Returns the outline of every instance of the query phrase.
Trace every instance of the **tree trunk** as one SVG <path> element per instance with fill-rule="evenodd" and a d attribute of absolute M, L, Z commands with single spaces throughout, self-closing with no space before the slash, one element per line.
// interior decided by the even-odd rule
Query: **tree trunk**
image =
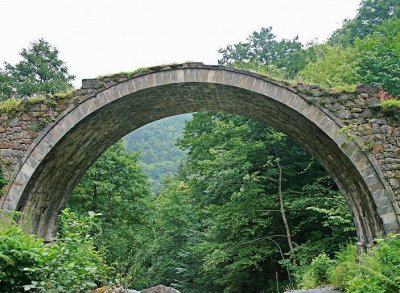
<path fill-rule="evenodd" d="M 97 188 L 97 184 L 94 184 L 93 189 L 92 207 L 92 211 L 96 213 L 97 211 L 97 205 L 98 197 Z"/>
<path fill-rule="evenodd" d="M 276 160 L 279 171 L 278 184 L 278 192 L 280 205 L 280 209 L 286 232 L 286 237 L 288 242 L 289 250 L 290 248 L 290 253 L 294 263 L 295 263 L 295 258 L 294 249 L 291 237 L 289 226 L 286 215 L 286 212 L 284 207 L 284 203 L 282 189 L 282 169 L 280 164 L 279 159 L 277 161 Z"/>

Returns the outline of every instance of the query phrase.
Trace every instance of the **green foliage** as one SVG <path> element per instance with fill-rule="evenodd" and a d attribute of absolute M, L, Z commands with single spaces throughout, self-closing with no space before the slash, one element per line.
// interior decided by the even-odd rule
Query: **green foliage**
<path fill-rule="evenodd" d="M 275 159 L 279 157 L 284 168 L 285 203 L 299 261 L 307 264 L 322 251 L 332 255 L 342 242 L 346 242 L 354 236 L 354 228 L 345 201 L 321 167 L 301 148 L 283 134 L 275 131 L 258 122 L 238 116 L 218 113 L 196 113 L 191 121 L 186 123 L 183 136 L 178 145 L 188 152 L 188 161 L 161 191 L 155 202 L 153 219 L 143 241 L 147 244 L 136 256 L 132 283 L 134 287 L 143 287 L 156 283 L 170 284 L 186 292 L 254 292 L 276 289 L 275 277 L 277 273 L 283 286 L 289 282 L 286 268 L 278 263 L 289 249 L 284 233 L 285 229 L 280 214 L 277 193 L 277 168 Z"/>
<path fill-rule="evenodd" d="M 367 254 L 361 255 L 355 276 L 351 279 L 346 280 L 343 286 L 348 292 L 355 293 L 367 292 L 368 293 L 383 292 L 394 293 L 400 291 L 400 275 L 398 274 L 400 266 L 400 257 L 399 253 L 400 249 L 400 238 L 389 235 L 389 238 L 378 240 L 378 246 L 371 248 L 371 251 Z"/>
<path fill-rule="evenodd" d="M 246 42 L 240 42 L 236 44 L 230 45 L 223 49 L 219 49 L 218 52 L 222 54 L 222 58 L 218 62 L 225 65 L 253 63 L 256 63 L 273 68 L 277 67 L 286 73 L 284 75 L 290 78 L 294 77 L 300 70 L 302 70 L 310 57 L 312 58 L 312 50 L 307 50 L 303 49 L 303 45 L 299 42 L 297 37 L 292 39 L 288 39 L 276 40 L 276 36 L 272 32 L 272 27 L 262 28 L 259 32 L 255 31 L 247 38 Z"/>
<path fill-rule="evenodd" d="M 13 89 L 11 76 L 5 71 L 0 68 L 0 101 L 9 98 L 13 95 Z"/>
<path fill-rule="evenodd" d="M 104 264 L 102 259 L 95 247 L 90 231 L 96 226 L 95 214 L 91 213 L 87 216 L 80 216 L 68 210 L 64 210 L 61 217 L 61 233 L 56 244 L 48 246 L 41 260 L 41 264 L 35 268 L 29 269 L 37 277 L 24 287 L 25 292 L 31 290 L 41 292 L 73 292 L 95 288 L 100 283 L 105 283 L 108 269 Z"/>
<path fill-rule="evenodd" d="M 40 266 L 43 254 L 47 250 L 41 240 L 37 240 L 33 235 L 26 234 L 14 221 L 14 215 L 0 209 L 0 292 L 15 292 L 21 289 L 23 285 L 27 284 L 35 278 L 35 274 L 29 270 L 39 266 Z"/>
<path fill-rule="evenodd" d="M 5 113 L 19 110 L 20 109 L 20 105 L 22 101 L 21 99 L 9 99 L 0 102 L 0 110 L 4 111 Z"/>
<path fill-rule="evenodd" d="M 40 292 L 76 292 L 76 290 L 84 290 L 92 288 L 105 280 L 108 270 L 94 246 L 88 231 L 95 224 L 93 216 L 80 217 L 68 211 L 64 212 L 61 217 L 62 233 L 57 242 L 51 245 L 44 244 L 42 239 L 38 239 L 33 235 L 27 234 L 16 223 L 14 214 L 9 212 L 1 211 L 0 216 L 0 292 L 18 292 L 22 290 Z"/>
<path fill-rule="evenodd" d="M 31 46 L 27 49 L 24 48 L 20 53 L 22 60 L 18 63 L 14 65 L 5 62 L 5 69 L 0 71 L 0 98 L 4 99 L 14 97 L 27 97 L 45 93 L 52 94 L 70 89 L 72 87 L 71 82 L 75 77 L 68 73 L 68 69 L 63 61 L 58 58 L 58 50 L 43 39 L 39 39 L 31 44 Z"/>
<path fill-rule="evenodd" d="M 125 152 L 125 144 L 122 140 L 112 146 L 89 168 L 79 182 L 68 205 L 72 210 L 77 212 L 81 215 L 91 211 L 97 214 L 101 214 L 97 228 L 92 234 L 94 242 L 101 252 L 107 263 L 115 268 L 115 273 L 122 276 L 129 275 L 129 271 L 132 264 L 132 257 L 145 244 L 141 242 L 141 233 L 145 233 L 152 199 L 149 192 L 149 187 L 146 176 L 142 174 L 142 169 L 138 162 L 138 154 Z"/>
<path fill-rule="evenodd" d="M 339 86 L 344 87 L 350 90 L 354 89 L 355 85 L 360 79 L 357 67 L 358 64 L 355 56 L 356 51 L 353 47 L 345 48 L 338 46 L 321 45 L 315 48 L 317 58 L 315 62 L 308 63 L 300 73 L 298 78 L 307 83 L 316 84 L 325 87 L 330 88 Z"/>
<path fill-rule="evenodd" d="M 391 99 L 382 101 L 381 102 L 379 106 L 379 110 L 387 115 L 389 115 L 397 118 L 398 120 L 400 116 L 400 100 L 394 99 Z"/>
<path fill-rule="evenodd" d="M 324 45 L 316 46 L 315 50 L 317 57 L 315 61 L 307 64 L 299 74 L 298 78 L 302 81 L 319 85 L 323 87 L 335 87 L 339 86 L 346 89 L 354 89 L 355 84 L 364 83 L 383 87 L 387 91 L 392 94 L 396 95 L 400 95 L 400 68 L 398 62 L 400 59 L 400 18 L 394 17 L 389 20 L 383 21 L 380 26 L 376 26 L 373 32 L 362 39 L 356 38 L 353 45 L 345 47 L 338 45 Z"/>
<path fill-rule="evenodd" d="M 358 65 L 357 70 L 360 82 L 383 87 L 388 92 L 395 95 L 400 95 L 400 68 L 399 64 L 400 56 L 400 17 L 395 17 L 390 20 L 384 22 L 374 30 L 372 34 L 362 40 L 356 39 L 354 47 L 356 52 L 356 56 Z"/>
<path fill-rule="evenodd" d="M 140 152 L 140 158 L 144 173 L 148 175 L 150 180 L 151 192 L 156 193 L 162 188 L 165 177 L 175 173 L 178 168 L 186 159 L 186 153 L 178 148 L 174 142 L 181 137 L 181 133 L 185 122 L 191 118 L 191 114 L 183 114 L 159 120 L 146 125 L 134 131 L 126 136 L 126 147 L 128 151 L 136 151 Z"/>
<path fill-rule="evenodd" d="M 244 70 L 253 72 L 279 80 L 288 80 L 289 78 L 287 71 L 283 68 L 277 67 L 276 65 L 272 64 L 266 65 L 254 62 L 251 62 L 243 63 L 236 62 L 231 64 L 233 67 Z"/>
<path fill-rule="evenodd" d="M 330 258 L 324 253 L 322 253 L 312 260 L 310 265 L 304 274 L 303 278 L 298 286 L 305 289 L 310 289 L 315 288 L 321 285 L 326 285 L 328 280 L 328 274 L 332 267 L 332 262 Z"/>
<path fill-rule="evenodd" d="M 362 39 L 374 32 L 377 26 L 378 26 L 386 20 L 394 18 L 400 14 L 400 4 L 398 0 L 362 0 L 357 15 L 354 19 L 346 20 L 341 28 L 337 29 L 332 35 L 329 41 L 330 44 L 351 45 L 358 38 Z"/>
<path fill-rule="evenodd" d="M 301 287 L 310 288 L 329 283 L 340 289 L 344 290 L 351 293 L 392 293 L 399 292 L 400 288 L 400 277 L 398 273 L 400 266 L 400 258 L 399 254 L 400 244 L 400 238 L 395 235 L 390 235 L 385 239 L 377 239 L 378 245 L 371 248 L 369 252 L 357 256 L 355 245 L 348 245 L 344 247 L 338 252 L 332 261 L 324 254 L 318 256 L 307 270 L 302 273 L 303 282 Z"/>

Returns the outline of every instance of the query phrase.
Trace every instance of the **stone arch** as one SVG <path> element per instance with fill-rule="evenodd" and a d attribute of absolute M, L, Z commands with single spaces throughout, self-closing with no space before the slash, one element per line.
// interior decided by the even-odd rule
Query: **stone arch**
<path fill-rule="evenodd" d="M 33 232 L 49 241 L 54 239 L 57 231 L 59 211 L 65 206 L 78 180 L 89 166 L 100 156 L 102 152 L 123 136 L 139 127 L 156 120 L 178 114 L 202 111 L 222 111 L 241 115 L 260 120 L 294 138 L 322 163 L 344 193 L 354 217 L 360 245 L 365 247 L 371 245 L 374 238 L 399 230 L 399 218 L 396 214 L 397 206 L 393 191 L 386 181 L 376 160 L 356 142 L 346 140 L 339 132 L 344 123 L 333 113 L 322 106 L 307 99 L 299 90 L 280 82 L 252 73 L 219 66 L 207 66 L 200 63 L 194 63 L 155 69 L 125 77 L 108 84 L 99 79 L 84 80 L 83 87 L 93 89 L 76 104 L 71 105 L 43 130 L 31 145 L 17 165 L 2 204 L 4 209 L 26 211 L 32 214 Z"/>

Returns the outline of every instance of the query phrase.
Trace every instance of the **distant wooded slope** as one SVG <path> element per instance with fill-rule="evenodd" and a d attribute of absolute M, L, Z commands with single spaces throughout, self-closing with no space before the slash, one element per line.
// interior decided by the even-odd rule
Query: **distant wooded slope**
<path fill-rule="evenodd" d="M 182 161 L 186 160 L 186 153 L 175 146 L 176 140 L 181 137 L 183 128 L 186 121 L 192 118 L 192 114 L 183 114 L 162 119 L 146 125 L 134 131 L 126 136 L 127 146 L 126 144 L 127 151 L 139 151 L 145 173 L 150 176 L 151 188 L 152 192 L 157 192 L 163 185 L 163 178 L 169 175 L 173 175 Z"/>

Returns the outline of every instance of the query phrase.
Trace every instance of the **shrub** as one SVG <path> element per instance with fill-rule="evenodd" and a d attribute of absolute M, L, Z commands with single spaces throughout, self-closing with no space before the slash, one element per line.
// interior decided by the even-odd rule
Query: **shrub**
<path fill-rule="evenodd" d="M 47 252 L 41 260 L 41 265 L 30 270 L 36 274 L 36 279 L 23 288 L 27 291 L 33 289 L 40 292 L 75 292 L 95 288 L 97 284 L 104 283 L 106 279 L 108 270 L 97 250 L 95 249 L 93 240 L 89 232 L 96 223 L 94 213 L 90 213 L 89 216 L 79 216 L 67 209 L 63 211 L 61 218 L 61 234 L 56 244 L 47 247 Z"/>
<path fill-rule="evenodd" d="M 26 234 L 21 228 L 17 226 L 13 218 L 14 214 L 0 210 L 0 292 L 16 292 L 20 290 L 22 286 L 29 283 L 35 278 L 35 274 L 30 270 L 40 265 L 42 257 L 46 249 L 42 241 L 37 239 L 32 235 Z"/>
<path fill-rule="evenodd" d="M 343 289 L 347 292 L 354 293 L 378 293 L 382 292 L 389 293 L 396 293 L 400 292 L 400 277 L 399 273 L 400 269 L 400 239 L 394 235 L 389 235 L 387 239 L 378 239 L 378 245 L 372 248 L 368 254 L 363 254 L 359 256 L 357 262 L 355 245 L 345 247 L 336 257 L 334 267 L 329 274 L 329 279 L 332 284 L 339 288 Z"/>
<path fill-rule="evenodd" d="M 314 288 L 320 285 L 328 284 L 328 275 L 332 267 L 332 260 L 323 252 L 314 259 L 309 267 L 305 272 L 301 281 L 300 286 L 306 289 Z"/>
<path fill-rule="evenodd" d="M 344 247 L 336 254 L 334 261 L 333 267 L 329 274 L 328 278 L 330 283 L 336 287 L 341 289 L 345 288 L 344 284 L 349 280 L 354 278 L 358 274 L 357 255 L 357 249 L 356 245 L 351 244 Z"/>
<path fill-rule="evenodd" d="M 16 223 L 13 213 L 0 211 L 0 292 L 19 292 L 23 289 L 27 291 L 44 292 L 76 292 L 87 290 L 95 287 L 106 279 L 108 270 L 94 245 L 92 238 L 89 233 L 90 229 L 95 225 L 95 214 L 91 212 L 90 216 L 80 217 L 66 210 L 61 216 L 62 234 L 57 242 L 51 245 L 44 244 L 42 239 L 36 239 L 35 235 L 26 234 Z"/>

